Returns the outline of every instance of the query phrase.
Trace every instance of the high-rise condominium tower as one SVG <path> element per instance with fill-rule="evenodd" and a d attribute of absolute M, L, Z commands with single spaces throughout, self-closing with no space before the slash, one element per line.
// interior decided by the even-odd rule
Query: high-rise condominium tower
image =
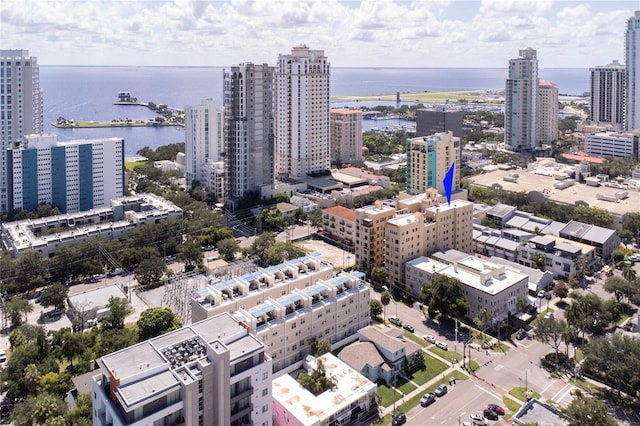
<path fill-rule="evenodd" d="M 554 142 L 558 139 L 558 90 L 554 83 L 541 80 L 539 84 L 538 114 L 539 134 L 539 139 L 541 144 L 550 144 Z"/>
<path fill-rule="evenodd" d="M 330 168 L 330 127 L 329 122 L 330 106 L 329 99 L 330 65 L 322 50 L 312 50 L 304 44 L 293 48 L 291 54 L 283 54 L 279 55 L 276 73 L 276 107 L 275 114 L 276 172 L 278 177 L 301 177 L 311 173 L 320 172 Z"/>
<path fill-rule="evenodd" d="M 590 69 L 591 79 L 590 121 L 597 125 L 611 125 L 619 130 L 624 121 L 624 95 L 626 75 L 626 67 L 615 60 L 610 64 L 596 67 Z"/>
<path fill-rule="evenodd" d="M 263 64 L 247 63 L 231 67 L 229 72 L 224 72 L 224 99 L 226 122 L 226 133 L 225 137 L 227 201 L 244 197 L 247 192 L 257 190 L 262 186 L 272 184 L 274 180 L 274 122 L 273 105 L 274 67 Z"/>
<path fill-rule="evenodd" d="M 519 51 L 519 58 L 509 60 L 508 77 L 506 81 L 505 110 L 505 142 L 514 150 L 520 152 L 533 152 L 539 144 L 538 108 L 537 104 L 539 92 L 538 63 L 535 49 L 528 48 Z"/>
<path fill-rule="evenodd" d="M 185 159 L 186 163 L 185 174 L 187 185 L 191 185 L 193 181 L 197 180 L 202 184 L 207 181 L 205 166 L 209 163 L 221 162 L 224 146 L 224 116 L 223 107 L 215 103 L 214 99 L 205 99 L 200 105 L 186 106 L 185 111 L 185 128 L 186 132 L 185 145 Z"/>
<path fill-rule="evenodd" d="M 625 127 L 628 131 L 640 128 L 640 10 L 638 10 L 627 21 L 627 26 L 625 38 L 626 81 L 625 123 Z"/>
<path fill-rule="evenodd" d="M 0 50 L 0 153 L 0 211 L 4 212 L 8 210 L 7 150 L 13 142 L 19 141 L 25 134 L 41 134 L 43 130 L 43 115 L 42 94 L 39 84 L 39 69 L 36 57 L 29 56 L 28 50 Z"/>

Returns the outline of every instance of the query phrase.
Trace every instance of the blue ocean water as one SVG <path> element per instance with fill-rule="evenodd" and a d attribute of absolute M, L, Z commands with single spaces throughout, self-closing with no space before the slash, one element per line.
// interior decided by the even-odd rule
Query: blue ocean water
<path fill-rule="evenodd" d="M 131 156 L 144 146 L 155 147 L 171 143 L 184 141 L 184 129 L 171 127 L 136 128 L 68 129 L 57 129 L 50 124 L 60 116 L 76 120 L 110 121 L 114 119 L 148 119 L 156 116 L 145 107 L 112 105 L 119 91 L 129 91 L 140 100 L 166 104 L 172 107 L 182 108 L 186 105 L 199 103 L 207 97 L 222 103 L 222 90 L 223 68 L 215 67 L 116 67 L 40 66 L 40 82 L 44 95 L 44 110 L 45 132 L 58 134 L 59 140 L 86 139 L 106 137 L 123 137 L 125 141 L 125 155 Z M 499 68 L 334 68 L 332 69 L 330 95 L 363 95 L 418 91 L 432 91 L 478 89 L 504 89 L 507 69 Z M 556 83 L 560 93 L 576 95 L 581 95 L 589 90 L 589 71 L 585 69 L 540 69 L 540 78 Z"/>

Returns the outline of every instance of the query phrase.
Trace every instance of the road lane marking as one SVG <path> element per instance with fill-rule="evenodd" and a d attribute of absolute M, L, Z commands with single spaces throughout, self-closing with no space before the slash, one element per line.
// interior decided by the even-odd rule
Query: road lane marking
<path fill-rule="evenodd" d="M 496 393 L 485 388 L 477 384 L 474 384 L 474 386 L 483 391 L 495 397 L 499 400 L 502 400 L 501 396 Z"/>
<path fill-rule="evenodd" d="M 552 386 L 556 383 L 556 379 L 555 379 L 539 393 L 542 395 L 545 392 Z"/>

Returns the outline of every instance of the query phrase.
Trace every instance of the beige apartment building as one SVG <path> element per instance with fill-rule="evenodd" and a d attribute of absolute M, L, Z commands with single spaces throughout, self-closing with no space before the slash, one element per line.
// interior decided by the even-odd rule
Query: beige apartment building
<path fill-rule="evenodd" d="M 354 210 L 341 206 L 335 206 L 323 209 L 323 234 L 329 238 L 351 247 L 354 246 L 356 222 L 356 214 Z"/>
<path fill-rule="evenodd" d="M 436 188 L 441 195 L 445 193 L 443 180 L 451 166 L 455 161 L 452 192 L 460 188 L 460 138 L 456 137 L 450 132 L 438 133 L 433 135 L 413 138 L 407 141 L 407 166 L 408 178 L 406 186 L 407 192 L 411 194 L 423 193 L 429 188 Z"/>
<path fill-rule="evenodd" d="M 333 266 L 323 260 L 319 253 L 309 255 L 288 261 L 247 274 L 224 281 L 207 283 L 205 287 L 194 291 L 191 300 L 191 319 L 194 323 L 225 312 L 232 313 L 242 309 L 249 309 L 266 301 L 271 298 L 277 298 L 290 293 L 295 289 L 300 289 L 314 285 L 317 281 L 329 279 L 335 275 Z"/>
<path fill-rule="evenodd" d="M 405 272 L 406 262 L 421 256 L 429 255 L 435 251 L 445 249 L 454 249 L 467 253 L 473 253 L 473 203 L 462 200 L 452 200 L 451 205 L 432 200 L 431 207 L 424 208 L 424 212 L 418 212 L 400 215 L 388 221 L 385 228 L 385 266 L 387 277 L 387 282 L 403 292 L 411 293 L 412 289 L 406 287 Z"/>
<path fill-rule="evenodd" d="M 387 221 L 395 216 L 396 211 L 395 206 L 388 205 L 379 200 L 375 204 L 356 209 L 356 214 L 355 243 L 354 247 L 355 255 L 355 261 L 358 268 L 365 271 L 369 274 L 374 267 L 384 265 L 385 258 L 385 226 Z"/>
<path fill-rule="evenodd" d="M 252 333 L 266 346 L 265 350 L 272 358 L 274 373 L 280 371 L 284 374 L 300 366 L 305 357 L 311 353 L 313 343 L 324 339 L 337 347 L 357 338 L 357 331 L 370 323 L 370 295 L 369 286 L 364 280 L 364 274 L 360 272 L 342 273 L 333 278 L 317 281 L 314 285 L 294 290 L 278 298 L 270 298 L 256 306 L 241 309 L 234 314 L 238 319 L 247 324 Z"/>
<path fill-rule="evenodd" d="M 341 109 L 330 109 L 330 116 L 331 140 L 331 159 L 332 163 L 340 163 L 345 164 L 358 163 L 362 161 L 362 111 L 358 109 L 343 108 Z"/>

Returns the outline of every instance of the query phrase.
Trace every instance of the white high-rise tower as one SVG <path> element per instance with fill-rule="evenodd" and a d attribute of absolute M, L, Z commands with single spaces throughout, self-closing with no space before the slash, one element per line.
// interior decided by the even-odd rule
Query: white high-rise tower
<path fill-rule="evenodd" d="M 222 155 L 224 148 L 224 108 L 212 99 L 206 99 L 199 105 L 185 107 L 185 163 L 185 176 L 187 185 L 191 185 L 197 179 L 202 186 L 208 181 L 204 167 L 209 163 L 214 163 L 222 161 Z"/>
<path fill-rule="evenodd" d="M 312 50 L 304 44 L 293 48 L 291 54 L 279 54 L 276 72 L 275 126 L 276 158 L 276 176 L 281 177 L 300 177 L 330 169 L 330 101 L 329 96 L 330 74 L 330 65 L 322 50 Z"/>
<path fill-rule="evenodd" d="M 529 48 L 519 51 L 519 58 L 509 60 L 508 77 L 506 81 L 505 108 L 505 141 L 514 151 L 523 152 L 533 152 L 539 145 L 538 108 L 537 104 L 539 93 L 538 62 L 535 49 Z"/>
<path fill-rule="evenodd" d="M 625 38 L 626 83 L 625 110 L 625 129 L 629 131 L 640 128 L 640 10 L 638 10 L 627 21 L 627 26 Z"/>
<path fill-rule="evenodd" d="M 20 141 L 23 136 L 29 134 L 41 134 L 43 130 L 43 113 L 42 94 L 39 84 L 39 68 L 36 57 L 31 57 L 28 50 L 0 50 L 0 146 L 0 211 L 4 212 L 8 210 L 7 149 L 14 143 Z"/>

